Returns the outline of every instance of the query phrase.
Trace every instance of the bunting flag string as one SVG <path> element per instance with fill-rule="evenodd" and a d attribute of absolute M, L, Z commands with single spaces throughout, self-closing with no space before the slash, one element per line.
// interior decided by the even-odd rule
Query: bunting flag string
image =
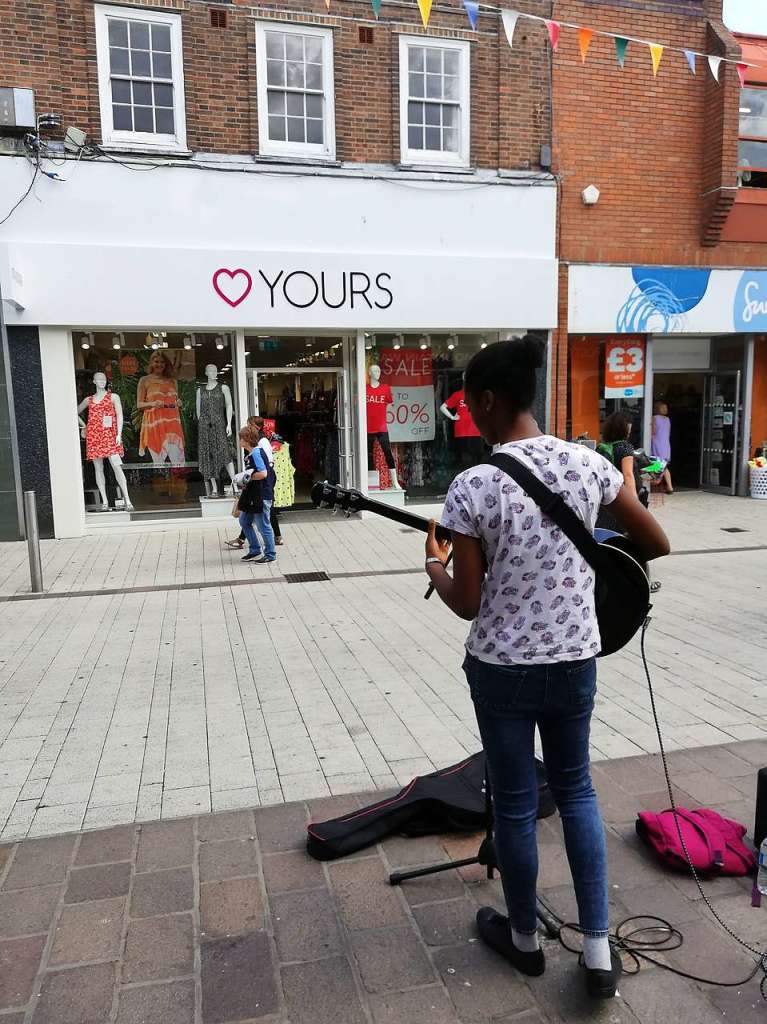
<path fill-rule="evenodd" d="M 654 77 L 657 77 L 658 71 L 664 50 L 664 46 L 656 43 L 648 43 L 651 55 Z"/>
<path fill-rule="evenodd" d="M 475 0 L 463 0 L 468 19 L 470 23 L 472 30 L 476 31 L 479 13 L 479 3 Z"/>
<path fill-rule="evenodd" d="M 585 64 L 587 58 L 588 52 L 594 33 L 592 29 L 585 27 L 578 28 L 578 43 L 582 61 Z"/>
<path fill-rule="evenodd" d="M 549 36 L 551 45 L 553 51 L 556 52 L 558 45 L 560 33 L 560 25 L 558 22 L 551 20 L 545 20 L 545 22 Z"/>
<path fill-rule="evenodd" d="M 558 21 L 505 8 L 500 8 L 473 0 L 479 9 L 500 13 L 508 43 L 513 48 L 514 34 L 519 17 L 545 24 L 553 51 L 557 51 L 562 28 L 577 30 L 579 49 L 582 61 L 585 64 L 594 35 L 613 39 L 619 68 L 624 68 L 628 46 L 631 42 L 646 45 L 650 49 L 654 76 L 657 76 L 663 55 L 668 50 L 684 54 L 691 74 L 697 74 L 697 57 L 706 58 L 715 81 L 720 82 L 719 71 L 722 63 L 736 64 L 742 88 L 746 83 L 748 69 L 763 66 L 728 57 L 716 56 L 685 48 L 668 46 L 654 41 L 595 29 L 568 22 Z"/>
<path fill-rule="evenodd" d="M 614 40 L 617 60 L 620 68 L 623 69 L 625 64 L 626 54 L 628 46 L 629 40 L 624 37 L 615 36 Z"/>

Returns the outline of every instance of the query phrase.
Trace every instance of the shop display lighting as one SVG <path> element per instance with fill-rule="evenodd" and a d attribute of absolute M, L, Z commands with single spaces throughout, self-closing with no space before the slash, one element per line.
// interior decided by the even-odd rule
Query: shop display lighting
<path fill-rule="evenodd" d="M 119 350 L 123 347 L 122 335 L 114 334 L 112 341 L 112 346 L 114 350 Z"/>
<path fill-rule="evenodd" d="M 481 349 L 485 349 L 487 346 L 487 342 L 484 336 L 482 336 L 482 340 L 480 346 Z"/>
<path fill-rule="evenodd" d="M 84 334 L 81 343 L 81 347 L 85 350 L 90 350 L 91 346 L 95 344 L 95 340 L 94 336 L 92 332 Z"/>
<path fill-rule="evenodd" d="M 448 338 L 447 345 L 447 349 L 452 352 L 456 347 L 458 343 L 458 339 L 456 334 L 452 333 Z"/>
<path fill-rule="evenodd" d="M 431 340 L 430 335 L 427 334 L 422 336 L 420 343 L 420 350 L 427 350 L 431 344 Z"/>
<path fill-rule="evenodd" d="M 225 346 L 224 341 L 222 336 L 216 336 L 215 342 L 217 350 L 223 350 Z"/>
<path fill-rule="evenodd" d="M 186 335 L 183 340 L 183 346 L 185 350 L 191 350 L 193 346 L 193 343 L 191 335 Z"/>
<path fill-rule="evenodd" d="M 402 334 L 394 335 L 393 342 L 393 347 L 395 350 L 399 350 L 404 342 L 404 338 Z"/>

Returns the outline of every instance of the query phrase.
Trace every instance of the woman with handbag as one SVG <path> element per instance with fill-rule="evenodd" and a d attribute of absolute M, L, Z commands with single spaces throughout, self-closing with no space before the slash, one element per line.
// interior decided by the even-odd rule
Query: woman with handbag
<path fill-rule="evenodd" d="M 270 516 L 273 494 L 273 470 L 271 475 L 268 463 L 258 446 L 259 432 L 250 427 L 245 427 L 239 433 L 240 446 L 246 451 L 244 480 L 245 486 L 238 500 L 240 526 L 248 542 L 249 551 L 241 560 L 262 563 L 270 563 L 276 560 L 275 538 L 270 521 Z M 263 549 L 256 530 L 256 525 L 263 541 Z"/>
<path fill-rule="evenodd" d="M 546 967 L 537 936 L 536 885 L 538 866 L 536 827 L 538 788 L 534 752 L 535 729 L 539 730 L 549 785 L 560 812 L 584 941 L 583 958 L 587 991 L 595 998 L 614 997 L 622 965 L 609 945 L 608 896 L 605 834 L 589 766 L 589 731 L 596 690 L 596 655 L 601 651 L 594 596 L 595 573 L 566 534 L 510 476 L 496 465 L 483 464 L 464 471 L 451 483 L 441 523 L 452 532 L 453 574 L 445 568 L 450 544 L 437 541 L 433 522 L 427 542 L 426 570 L 440 598 L 457 615 L 472 622 L 464 664 L 484 748 L 492 788 L 496 846 L 508 917 L 486 906 L 476 914 L 480 938 L 525 975 L 541 975 Z M 493 344 L 474 355 L 465 369 L 464 395 L 472 419 L 495 453 L 513 458 L 559 496 L 592 534 L 600 506 L 607 505 L 646 558 L 657 558 L 670 550 L 665 534 L 624 481 L 623 474 L 596 452 L 541 433 L 533 416 L 537 373 L 545 361 L 542 344 L 531 337 Z"/>

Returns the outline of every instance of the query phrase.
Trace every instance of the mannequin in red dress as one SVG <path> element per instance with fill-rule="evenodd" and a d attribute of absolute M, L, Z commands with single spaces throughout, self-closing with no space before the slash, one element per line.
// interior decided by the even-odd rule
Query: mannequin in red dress
<path fill-rule="evenodd" d="M 122 443 L 123 413 L 120 397 L 107 390 L 107 378 L 103 372 L 96 372 L 93 377 L 96 392 L 81 402 L 77 410 L 79 415 L 88 409 L 87 423 L 78 415 L 82 435 L 86 441 L 86 458 L 94 463 L 96 481 L 102 504 L 101 511 L 109 511 L 106 489 L 104 459 L 109 460 L 125 503 L 125 510 L 133 510 L 122 465 L 123 448 Z"/>

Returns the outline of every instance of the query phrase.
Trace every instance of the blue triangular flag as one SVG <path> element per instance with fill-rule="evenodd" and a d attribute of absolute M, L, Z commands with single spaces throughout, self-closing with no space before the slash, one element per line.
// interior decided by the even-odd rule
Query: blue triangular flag
<path fill-rule="evenodd" d="M 479 12 L 479 3 L 475 0 L 463 0 L 465 9 L 472 29 L 476 31 Z"/>
<path fill-rule="evenodd" d="M 691 71 L 694 74 L 696 74 L 696 56 L 695 52 L 688 50 L 684 50 L 684 53 Z"/>

